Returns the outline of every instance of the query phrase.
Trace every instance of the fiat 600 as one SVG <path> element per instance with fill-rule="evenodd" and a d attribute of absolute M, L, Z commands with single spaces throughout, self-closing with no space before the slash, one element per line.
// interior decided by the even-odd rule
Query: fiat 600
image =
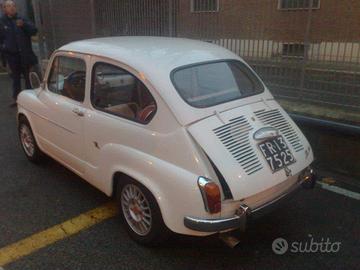
<path fill-rule="evenodd" d="M 300 186 L 313 187 L 315 178 L 310 166 L 313 160 L 312 149 L 303 134 L 277 102 L 256 73 L 239 57 L 226 49 L 209 43 L 185 39 L 150 37 L 111 37 L 74 42 L 62 47 L 52 55 L 43 82 L 33 73 L 31 78 L 34 89 L 23 91 L 18 98 L 18 131 L 23 150 L 30 161 L 39 162 L 45 154 L 61 163 L 107 195 L 118 199 L 119 214 L 126 229 L 132 238 L 143 244 L 157 244 L 162 241 L 172 232 L 188 235 L 203 236 L 245 228 L 248 219 L 267 212 Z"/>

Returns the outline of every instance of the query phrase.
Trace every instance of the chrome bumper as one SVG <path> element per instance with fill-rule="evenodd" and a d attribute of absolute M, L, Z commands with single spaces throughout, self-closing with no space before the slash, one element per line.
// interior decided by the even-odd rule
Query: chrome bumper
<path fill-rule="evenodd" d="M 312 173 L 311 178 L 307 177 L 306 181 L 299 181 L 284 193 L 276 198 L 261 206 L 255 209 L 251 209 L 245 205 L 241 205 L 234 216 L 229 218 L 219 219 L 203 219 L 191 217 L 184 217 L 184 225 L 188 228 L 196 231 L 205 232 L 219 232 L 228 230 L 237 229 L 245 230 L 247 222 L 251 219 L 255 219 L 267 214 L 279 205 L 288 199 L 302 187 L 308 189 L 314 187 L 316 180 L 316 175 Z"/>

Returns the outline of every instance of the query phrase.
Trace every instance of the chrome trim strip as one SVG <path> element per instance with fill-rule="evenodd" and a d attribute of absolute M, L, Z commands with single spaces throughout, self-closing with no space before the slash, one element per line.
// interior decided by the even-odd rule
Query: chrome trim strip
<path fill-rule="evenodd" d="M 245 229 L 248 215 L 250 214 L 251 210 L 248 206 L 244 205 L 240 205 L 239 209 L 237 210 L 235 215 L 232 217 L 220 219 L 202 219 L 191 217 L 184 217 L 184 225 L 188 228 L 196 231 L 209 232 L 216 232 L 223 231 L 236 228 L 240 228 Z"/>
<path fill-rule="evenodd" d="M 198 179 L 198 184 L 202 197 L 204 204 L 205 210 L 208 212 L 210 212 L 209 208 L 206 194 L 204 189 L 206 185 L 207 184 L 212 182 L 204 177 L 200 176 Z"/>
<path fill-rule="evenodd" d="M 215 232 L 222 231 L 234 228 L 238 228 L 241 226 L 243 218 L 239 216 L 235 216 L 230 218 L 224 219 L 212 219 L 214 220 L 206 219 L 201 219 L 190 217 L 185 217 L 184 220 L 184 225 L 188 228 L 196 231 L 207 232 Z"/>
<path fill-rule="evenodd" d="M 254 133 L 253 136 L 254 140 L 263 140 L 273 138 L 279 136 L 279 131 L 275 128 L 268 126 L 269 127 L 265 127 L 261 128 Z"/>

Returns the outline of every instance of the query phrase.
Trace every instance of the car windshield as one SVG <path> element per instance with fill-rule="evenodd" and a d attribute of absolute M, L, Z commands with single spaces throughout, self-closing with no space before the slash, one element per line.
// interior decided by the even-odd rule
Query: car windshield
<path fill-rule="evenodd" d="M 176 69 L 172 74 L 172 80 L 175 87 L 183 99 L 192 106 L 200 108 L 210 107 L 215 105 L 250 96 L 264 92 L 264 87 L 262 83 L 254 73 L 246 65 L 239 61 L 222 61 L 220 62 L 212 62 L 189 66 Z"/>

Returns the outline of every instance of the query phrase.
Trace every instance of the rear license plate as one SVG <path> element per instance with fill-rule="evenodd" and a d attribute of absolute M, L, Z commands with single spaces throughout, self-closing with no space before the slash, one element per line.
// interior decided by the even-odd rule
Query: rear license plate
<path fill-rule="evenodd" d="M 258 145 L 260 150 L 264 156 L 268 163 L 272 171 L 275 172 L 280 170 L 295 162 L 296 161 L 282 136 L 278 136 L 276 137 L 266 141 L 259 144 Z"/>

